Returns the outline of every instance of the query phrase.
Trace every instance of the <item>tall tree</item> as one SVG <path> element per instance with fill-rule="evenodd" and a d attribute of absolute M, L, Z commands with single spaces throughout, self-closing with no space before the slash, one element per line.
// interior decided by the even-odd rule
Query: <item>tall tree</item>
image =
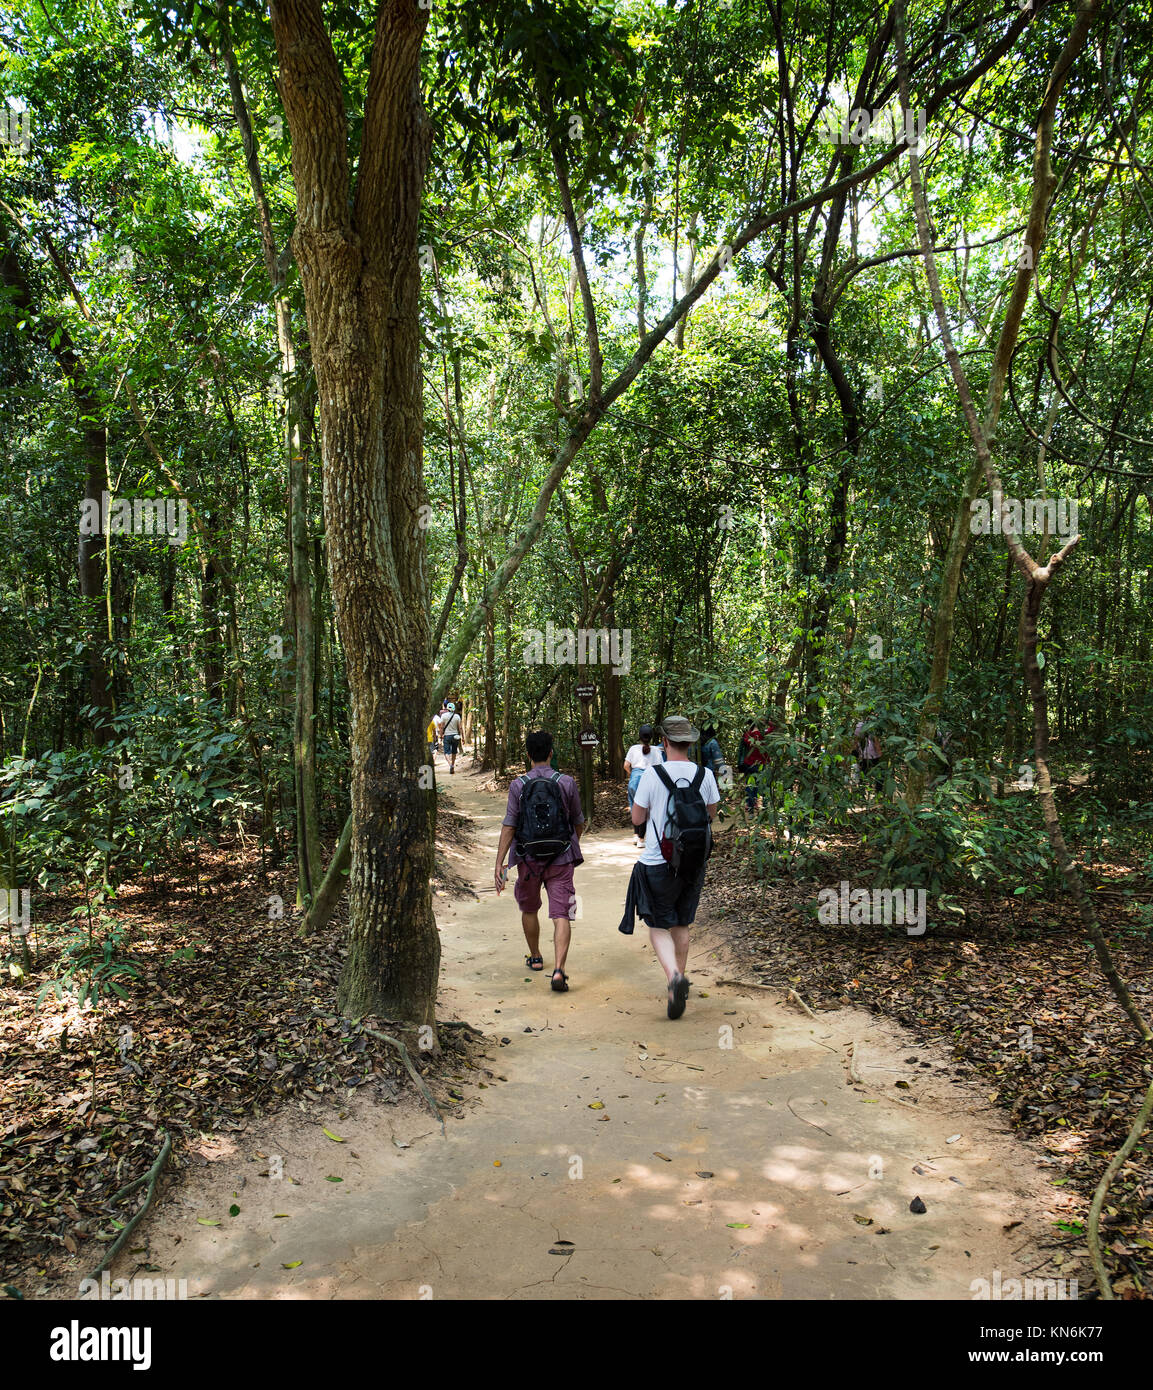
<path fill-rule="evenodd" d="M 429 13 L 414 0 L 383 0 L 376 13 L 358 158 L 355 162 L 345 110 L 344 77 L 318 0 L 278 0 L 271 8 L 283 103 L 291 133 L 298 220 L 292 246 L 301 273 L 317 387 L 330 573 L 336 616 L 346 657 L 351 709 L 352 839 L 350 952 L 340 989 L 340 1006 L 354 1016 L 370 1012 L 417 1023 L 433 1023 L 440 943 L 431 907 L 433 791 L 422 774 L 429 689 L 429 630 L 425 543 L 419 515 L 425 496 L 422 469 L 423 404 L 420 359 L 418 232 L 430 132 L 420 93 L 420 48 Z"/>

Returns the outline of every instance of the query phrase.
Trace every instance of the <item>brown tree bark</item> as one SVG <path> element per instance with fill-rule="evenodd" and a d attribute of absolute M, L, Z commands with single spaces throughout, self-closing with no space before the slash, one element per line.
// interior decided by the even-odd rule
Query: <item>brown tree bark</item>
<path fill-rule="evenodd" d="M 339 990 L 340 1006 L 351 1017 L 371 1013 L 414 1023 L 433 1023 L 440 944 L 431 908 L 433 789 L 423 785 L 430 671 L 426 555 L 420 508 L 426 501 L 422 473 L 422 379 L 420 367 L 418 230 L 430 132 L 420 97 L 420 47 L 429 12 L 413 0 L 383 0 L 377 9 L 356 184 L 352 186 L 341 68 L 324 24 L 321 0 L 275 0 L 270 9 L 280 71 L 280 90 L 291 133 L 298 220 L 292 244 L 302 278 L 318 394 L 330 580 L 349 681 L 352 796 L 350 951 Z"/>

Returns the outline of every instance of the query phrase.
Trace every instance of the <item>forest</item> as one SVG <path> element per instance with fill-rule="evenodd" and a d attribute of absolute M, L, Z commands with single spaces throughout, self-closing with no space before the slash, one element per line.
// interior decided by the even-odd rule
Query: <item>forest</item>
<path fill-rule="evenodd" d="M 868 1014 L 928 1060 L 936 1047 L 1050 1182 L 1032 1255 L 1091 1301 L 1144 1301 L 1153 1291 L 1153 1190 L 1146 1125 L 1153 1110 L 1153 366 L 1153 13 L 1117 0 L 297 0 L 11 0 L 0 20 L 0 969 L 0 1259 L 8 1298 L 75 1298 L 78 1279 L 130 1264 L 208 1135 L 243 1137 L 262 1116 L 313 1105 L 331 1148 L 359 1089 L 428 1117 L 497 1103 L 513 1009 L 463 990 L 457 926 L 473 910 L 518 932 L 512 897 L 487 900 L 478 842 L 526 760 L 526 735 L 550 730 L 558 768 L 576 778 L 595 844 L 627 845 L 626 758 L 640 727 L 682 715 L 721 746 L 721 808 L 701 908 L 738 981 L 774 992 L 794 1028 Z M 463 759 L 451 769 L 426 728 L 448 701 L 460 716 Z M 617 936 L 587 905 L 574 930 L 572 1008 L 580 1012 L 580 936 Z M 869 915 L 877 892 L 924 905 L 916 927 Z M 753 785 L 741 749 L 748 728 L 764 756 Z M 844 1091 L 867 1083 L 849 1051 Z"/>

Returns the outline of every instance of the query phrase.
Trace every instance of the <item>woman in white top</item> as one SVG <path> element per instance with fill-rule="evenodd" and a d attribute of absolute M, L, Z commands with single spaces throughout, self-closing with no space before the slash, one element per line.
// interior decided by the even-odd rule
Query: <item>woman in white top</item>
<path fill-rule="evenodd" d="M 638 785 L 645 770 L 664 761 L 664 755 L 659 743 L 654 743 L 654 731 L 652 725 L 646 724 L 639 728 L 639 742 L 629 748 L 624 761 L 624 769 L 629 778 L 628 789 L 629 806 L 631 811 Z M 634 835 L 634 847 L 643 848 L 645 843 L 644 838 Z"/>

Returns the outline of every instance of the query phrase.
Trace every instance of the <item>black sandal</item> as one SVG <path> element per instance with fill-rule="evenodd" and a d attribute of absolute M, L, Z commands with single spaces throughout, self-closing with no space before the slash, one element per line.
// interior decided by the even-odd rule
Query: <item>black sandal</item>
<path fill-rule="evenodd" d="M 560 992 L 566 992 L 569 987 L 567 982 L 568 978 L 567 974 L 562 970 L 557 968 L 553 973 L 550 983 L 553 991 Z M 558 974 L 561 977 L 560 984 L 557 979 Z"/>
<path fill-rule="evenodd" d="M 532 970 L 539 971 L 543 970 L 543 957 L 537 956 L 525 956 L 525 965 Z"/>
<path fill-rule="evenodd" d="M 682 975 L 676 975 L 667 987 L 673 991 L 673 998 L 668 1002 L 667 1012 L 669 1019 L 678 1019 L 684 1014 L 689 988 L 689 981 Z"/>

